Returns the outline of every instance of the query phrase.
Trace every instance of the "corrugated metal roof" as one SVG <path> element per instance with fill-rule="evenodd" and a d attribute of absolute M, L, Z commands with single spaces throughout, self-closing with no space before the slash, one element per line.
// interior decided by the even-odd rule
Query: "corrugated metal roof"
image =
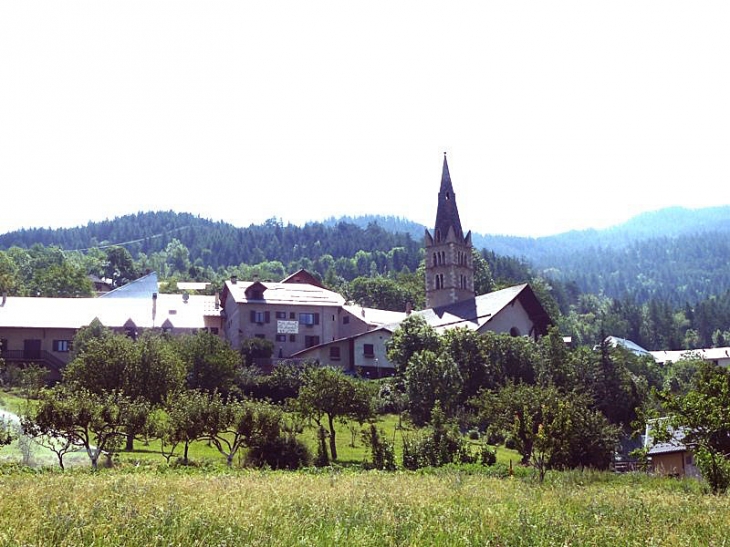
<path fill-rule="evenodd" d="M 618 337 L 612 336 L 607 336 L 606 341 L 613 347 L 620 346 L 628 350 L 637 355 L 641 356 L 649 354 L 648 350 L 645 349 L 634 342 L 630 340 Z"/>
<path fill-rule="evenodd" d="M 8 297 L 4 306 L 0 307 L 0 328 L 60 328 L 77 329 L 90 324 L 94 318 L 98 318 L 105 327 L 121 328 L 130 318 L 138 328 L 150 328 L 159 327 L 168 319 L 174 328 L 199 329 L 205 327 L 205 316 L 220 316 L 220 309 L 215 309 L 215 297 L 204 295 L 190 295 L 186 303 L 181 295 L 158 295 L 155 307 L 156 311 L 153 318 L 153 299 L 129 298 L 50 298 Z"/>
<path fill-rule="evenodd" d="M 644 447 L 648 449 L 647 455 L 652 455 L 686 451 L 687 447 L 683 442 L 685 435 L 685 430 L 681 428 L 676 430 L 669 426 L 669 432 L 671 437 L 669 441 L 665 442 L 655 443 L 652 434 L 652 428 L 655 423 L 659 422 L 663 422 L 668 418 L 658 418 L 647 423 L 644 438 Z"/>
<path fill-rule="evenodd" d="M 105 298 L 109 299 L 120 298 L 151 298 L 153 294 L 158 293 L 158 280 L 156 272 L 152 272 L 146 275 L 102 295 L 98 298 Z"/>

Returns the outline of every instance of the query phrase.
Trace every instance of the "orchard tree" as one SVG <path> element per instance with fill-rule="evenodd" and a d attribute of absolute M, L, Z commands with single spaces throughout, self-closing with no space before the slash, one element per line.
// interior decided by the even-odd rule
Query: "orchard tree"
<path fill-rule="evenodd" d="M 83 448 L 87 453 L 93 469 L 97 469 L 99 457 L 104 453 L 110 454 L 116 451 L 131 422 L 136 423 L 149 413 L 149 404 L 132 400 L 118 392 L 111 392 L 100 395 L 84 389 L 70 389 L 59 385 L 55 389 L 43 391 L 37 405 L 31 409 L 22 419 L 23 430 L 31 437 L 59 438 L 68 440 L 73 446 Z M 62 456 L 57 452 L 62 468 Z"/>
<path fill-rule="evenodd" d="M 110 333 L 102 330 L 101 337 L 88 337 L 89 331 L 83 331 L 82 349 L 64 370 L 64 381 L 77 388 L 85 389 L 97 395 L 102 395 L 117 392 L 123 393 L 134 401 L 142 401 L 152 406 L 161 404 L 168 394 L 182 389 L 185 377 L 185 367 L 179 355 L 171 348 L 172 341 L 156 333 L 143 333 L 136 342 L 125 335 Z M 144 429 L 145 424 L 143 420 L 137 423 L 128 420 L 127 450 L 133 450 L 133 437 Z"/>
<path fill-rule="evenodd" d="M 531 463 L 537 468 L 541 478 L 547 469 L 587 466 L 602 469 L 608 468 L 618 434 L 618 429 L 610 424 L 602 414 L 592 409 L 590 397 L 573 392 L 563 393 L 553 386 L 543 387 L 532 385 L 510 383 L 500 390 L 484 392 L 473 403 L 479 411 L 479 419 L 484 427 L 501 431 L 510 436 L 522 458 L 522 465 Z"/>
<path fill-rule="evenodd" d="M 373 397 L 370 387 L 365 381 L 356 379 L 346 375 L 339 369 L 328 367 L 307 369 L 297 398 L 294 402 L 295 407 L 303 417 L 313 419 L 318 426 L 323 427 L 322 422 L 326 420 L 329 433 L 329 443 L 331 456 L 333 460 L 337 459 L 335 420 L 342 420 L 353 419 L 363 422 L 370 418 L 373 413 L 372 401 Z"/>
<path fill-rule="evenodd" d="M 217 391 L 225 395 L 229 393 L 235 382 L 237 373 L 241 363 L 241 356 L 222 339 L 218 336 L 207 332 L 199 332 L 192 335 L 187 335 L 175 340 L 175 346 L 185 365 L 187 388 L 210 392 Z"/>
<path fill-rule="evenodd" d="M 424 425 L 428 420 L 438 400 L 447 416 L 452 417 L 455 413 L 459 396 L 463 387 L 463 380 L 458 367 L 449 354 L 444 352 L 437 354 L 431 351 L 426 350 L 414 353 L 405 372 L 406 391 L 408 395 L 408 407 L 411 418 L 416 425 Z"/>
<path fill-rule="evenodd" d="M 501 379 L 499 374 L 489 359 L 485 338 L 475 331 L 462 327 L 447 330 L 441 337 L 443 351 L 449 355 L 457 365 L 463 385 L 458 398 L 461 405 L 484 388 L 491 389 L 495 387 Z"/>
<path fill-rule="evenodd" d="M 168 394 L 162 407 L 155 410 L 151 417 L 151 430 L 153 435 L 160 440 L 160 450 L 162 454 L 169 463 L 171 457 L 175 456 L 178 447 L 183 446 L 182 461 L 186 466 L 189 462 L 189 447 L 195 441 L 204 439 L 210 429 L 211 399 L 211 394 L 195 390 L 184 390 L 177 393 Z"/>
<path fill-rule="evenodd" d="M 535 366 L 539 359 L 536 342 L 525 336 L 513 336 L 491 332 L 486 332 L 481 335 L 484 340 L 486 355 L 496 382 L 501 385 L 509 381 L 518 383 L 523 382 L 529 384 L 535 383 Z"/>

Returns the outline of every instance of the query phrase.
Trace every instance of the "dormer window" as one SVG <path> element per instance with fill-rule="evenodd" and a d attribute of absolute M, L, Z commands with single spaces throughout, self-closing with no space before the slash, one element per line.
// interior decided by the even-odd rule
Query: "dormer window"
<path fill-rule="evenodd" d="M 257 281 L 248 287 L 245 291 L 245 295 L 247 299 L 252 300 L 264 300 L 264 292 L 267 288 L 261 283 Z"/>

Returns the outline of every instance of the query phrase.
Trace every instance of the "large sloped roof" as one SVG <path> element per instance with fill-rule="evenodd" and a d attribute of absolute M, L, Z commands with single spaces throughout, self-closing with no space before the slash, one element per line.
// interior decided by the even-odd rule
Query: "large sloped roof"
<path fill-rule="evenodd" d="M 260 281 L 248 282 L 238 281 L 234 283 L 230 280 L 226 282 L 222 297 L 224 299 L 232 297 L 236 303 L 259 302 L 270 304 L 305 305 L 330 306 L 343 306 L 346 300 L 337 293 L 315 285 L 307 283 L 259 282 Z M 261 293 L 261 298 L 249 298 L 246 291 L 250 288 L 258 288 Z"/>
<path fill-rule="evenodd" d="M 343 308 L 344 309 L 353 315 L 358 317 L 368 324 L 375 326 L 381 326 L 399 323 L 406 318 L 408 314 L 405 312 L 399 312 L 375 309 L 376 308 L 368 308 L 355 305 L 344 305 Z"/>
<path fill-rule="evenodd" d="M 167 321 L 175 328 L 192 329 L 201 329 L 205 327 L 205 316 L 220 316 L 220 309 L 216 307 L 214 296 L 200 295 L 189 295 L 185 301 L 182 295 L 159 294 L 155 304 L 152 299 L 132 298 L 59 298 L 8 297 L 4 305 L 0 307 L 0 328 L 51 328 L 76 329 L 89 325 L 96 317 L 105 327 L 122 328 L 130 319 L 138 328 L 152 328 L 159 327 Z"/>
<path fill-rule="evenodd" d="M 464 327 L 474 330 L 479 330 L 486 325 L 500 312 L 509 306 L 518 299 L 536 324 L 540 332 L 544 333 L 550 323 L 549 317 L 539 302 L 528 284 L 522 284 L 478 296 L 459 302 L 437 308 L 433 308 L 415 312 L 423 316 L 430 325 L 438 330 L 460 327 Z"/>

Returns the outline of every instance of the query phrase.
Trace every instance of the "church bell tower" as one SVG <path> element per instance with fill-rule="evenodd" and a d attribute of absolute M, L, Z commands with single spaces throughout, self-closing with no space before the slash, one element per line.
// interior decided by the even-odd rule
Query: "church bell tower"
<path fill-rule="evenodd" d="M 434 308 L 474 298 L 474 269 L 472 255 L 471 233 L 463 234 L 454 192 L 445 153 L 443 166 L 435 226 L 433 236 L 427 229 L 425 234 L 426 268 L 426 308 Z"/>

